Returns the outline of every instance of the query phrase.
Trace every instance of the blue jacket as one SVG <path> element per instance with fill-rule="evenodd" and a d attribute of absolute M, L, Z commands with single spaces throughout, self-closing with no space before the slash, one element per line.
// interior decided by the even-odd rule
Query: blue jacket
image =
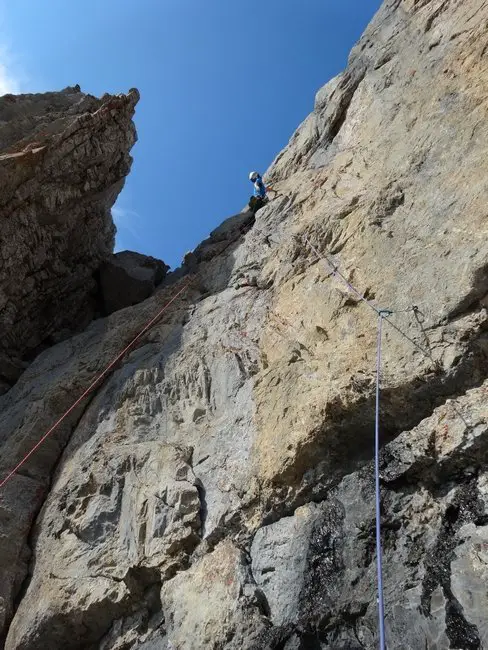
<path fill-rule="evenodd" d="M 266 195 L 266 188 L 261 177 L 259 176 L 255 182 L 254 185 L 254 196 L 257 197 L 264 198 Z"/>

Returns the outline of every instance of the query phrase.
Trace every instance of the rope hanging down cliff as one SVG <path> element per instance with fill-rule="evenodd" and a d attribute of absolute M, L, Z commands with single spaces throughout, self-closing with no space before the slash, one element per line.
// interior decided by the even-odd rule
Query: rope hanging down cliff
<path fill-rule="evenodd" d="M 392 314 L 386 310 L 381 310 L 378 315 L 377 357 L 376 374 L 375 426 L 375 492 L 376 534 L 377 570 L 378 592 L 378 609 L 380 640 L 380 650 L 385 650 L 385 625 L 384 602 L 382 560 L 381 525 L 381 497 L 380 474 L 379 462 L 380 458 L 380 435 L 379 431 L 380 397 L 381 360 L 382 328 L 383 319 Z"/>
<path fill-rule="evenodd" d="M 304 234 L 304 240 L 319 260 L 325 261 L 333 276 L 341 280 L 348 288 L 354 294 L 371 309 L 376 313 L 378 320 L 376 363 L 375 417 L 374 456 L 375 498 L 375 529 L 378 599 L 378 617 L 380 650 L 385 650 L 386 645 L 384 600 L 383 575 L 381 513 L 380 457 L 380 392 L 382 349 L 382 328 L 384 319 L 408 341 L 412 344 L 428 359 L 437 367 L 437 362 L 433 359 L 431 354 L 423 348 L 391 321 L 389 317 L 395 313 L 417 311 L 417 307 L 413 306 L 406 309 L 395 311 L 379 308 L 362 294 L 355 286 L 351 284 L 340 270 L 338 265 L 329 259 L 329 255 L 321 255 L 317 249 Z"/>
<path fill-rule="evenodd" d="M 174 303 L 176 299 L 186 291 L 194 278 L 192 278 L 172 297 L 129 343 L 107 366 L 92 382 L 86 390 L 82 394 L 58 420 L 53 425 L 17 464 L 5 477 L 0 483 L 0 490 L 10 480 L 44 442 L 90 393 L 95 390 L 127 352 L 129 352 L 140 339 L 160 318 L 167 309 Z"/>
<path fill-rule="evenodd" d="M 174 296 L 168 301 L 163 306 L 157 313 L 107 366 L 92 382 L 82 394 L 56 422 L 52 426 L 0 482 L 0 490 L 9 481 L 45 441 L 76 408 L 81 402 L 101 384 L 114 368 L 119 361 L 131 350 L 142 337 L 161 317 L 164 313 L 189 287 L 198 278 L 198 274 L 192 276 Z M 230 240 L 220 252 L 221 254 L 238 241 L 247 230 L 249 226 L 249 221 L 240 228 L 240 236 L 234 240 Z M 252 216 L 251 224 L 254 224 L 254 216 Z"/>

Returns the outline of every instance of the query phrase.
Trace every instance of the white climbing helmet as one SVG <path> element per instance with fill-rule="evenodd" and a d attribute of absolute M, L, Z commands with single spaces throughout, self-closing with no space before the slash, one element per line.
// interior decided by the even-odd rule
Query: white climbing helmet
<path fill-rule="evenodd" d="M 249 180 L 252 180 L 250 181 L 255 182 L 258 177 L 259 177 L 259 173 L 255 171 L 252 171 L 249 175 Z"/>

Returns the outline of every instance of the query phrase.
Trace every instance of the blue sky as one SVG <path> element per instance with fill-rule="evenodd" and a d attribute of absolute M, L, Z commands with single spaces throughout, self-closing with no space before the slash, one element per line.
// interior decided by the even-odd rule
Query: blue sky
<path fill-rule="evenodd" d="M 97 95 L 124 92 L 135 86 L 142 92 L 135 119 L 140 142 L 133 148 L 134 166 L 113 213 L 118 226 L 117 247 L 132 249 L 161 258 L 173 266 L 226 217 L 241 210 L 252 189 L 247 177 L 250 169 L 265 170 L 313 106 L 315 91 L 345 66 L 349 51 L 381 4 L 380 0 L 264 0 L 253 2 L 239 0 L 11 0 L 0 0 L 0 91 L 41 92 L 79 83 L 83 91 Z"/>

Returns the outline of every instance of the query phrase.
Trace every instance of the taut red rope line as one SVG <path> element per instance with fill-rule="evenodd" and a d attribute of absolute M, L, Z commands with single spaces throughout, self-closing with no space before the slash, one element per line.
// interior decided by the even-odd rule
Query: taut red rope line
<path fill-rule="evenodd" d="M 86 397 L 101 383 L 114 367 L 117 363 L 156 322 L 174 301 L 185 292 L 193 280 L 192 278 L 171 298 L 131 341 L 110 363 L 92 382 L 88 388 L 83 393 L 57 421 L 52 426 L 29 451 L 6 476 L 0 483 L 0 490 L 7 483 L 26 462 L 31 456 Z"/>

